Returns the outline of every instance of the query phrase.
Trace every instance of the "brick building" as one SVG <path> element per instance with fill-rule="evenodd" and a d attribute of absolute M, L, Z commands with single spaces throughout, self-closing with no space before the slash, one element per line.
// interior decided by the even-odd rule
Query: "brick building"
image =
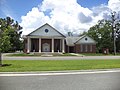
<path fill-rule="evenodd" d="M 24 52 L 28 53 L 33 52 L 40 52 L 38 53 L 46 52 L 50 52 L 54 53 L 54 52 L 71 53 L 95 53 L 96 51 L 96 43 L 91 37 L 84 35 L 79 37 L 71 36 L 65 36 L 62 34 L 57 30 L 48 24 L 47 23 L 45 24 L 39 28 L 27 35 L 23 36 L 24 40 Z"/>

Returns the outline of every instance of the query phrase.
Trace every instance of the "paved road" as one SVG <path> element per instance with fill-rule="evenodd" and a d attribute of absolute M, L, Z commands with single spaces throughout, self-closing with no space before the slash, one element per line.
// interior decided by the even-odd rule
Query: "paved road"
<path fill-rule="evenodd" d="M 12 77 L 4 76 L 0 76 L 0 90 L 120 90 L 120 72 L 111 72 L 107 73 L 90 73 L 76 74 L 72 74 L 64 75 L 66 74 L 56 75 L 44 75 L 28 76 L 10 76 Z"/>
<path fill-rule="evenodd" d="M 20 57 L 12 57 L 8 56 L 10 57 L 3 55 L 2 54 L 2 59 L 5 60 L 89 60 L 98 59 L 96 60 L 105 59 L 120 59 L 120 56 L 82 56 L 84 57 L 78 56 L 66 56 L 52 57 L 33 57 L 35 56 L 31 57 L 30 56 Z"/>

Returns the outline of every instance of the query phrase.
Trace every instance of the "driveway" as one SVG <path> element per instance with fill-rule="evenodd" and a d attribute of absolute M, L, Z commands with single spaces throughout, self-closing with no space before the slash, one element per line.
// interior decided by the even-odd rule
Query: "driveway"
<path fill-rule="evenodd" d="M 112 59 L 120 59 L 120 56 L 58 56 L 60 57 L 57 56 L 53 57 L 51 56 L 47 57 L 43 57 L 35 56 L 37 57 L 33 56 L 26 56 L 22 57 L 24 56 L 20 57 L 22 56 L 19 57 L 7 56 L 4 54 L 2 56 L 3 61 L 4 60 L 93 60 L 93 59 L 97 60 L 95 59 L 99 60 L 103 60 L 107 59 L 105 60 Z"/>

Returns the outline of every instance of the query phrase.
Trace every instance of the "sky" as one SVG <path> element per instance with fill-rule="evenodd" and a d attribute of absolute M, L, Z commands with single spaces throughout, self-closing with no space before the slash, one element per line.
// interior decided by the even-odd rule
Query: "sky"
<path fill-rule="evenodd" d="M 120 11 L 120 0 L 0 0 L 0 18 L 4 18 L 7 16 L 8 16 L 19 22 L 19 23 L 23 28 L 23 35 L 27 35 L 28 34 L 34 30 L 38 28 L 42 25 L 46 23 L 50 24 L 52 26 L 57 29 L 57 30 L 63 34 L 66 34 L 67 32 L 71 32 L 74 34 L 79 34 L 85 31 L 89 30 L 90 27 L 96 24 L 97 24 L 98 20 L 105 19 L 110 19 L 111 12 L 116 11 L 118 14 Z"/>

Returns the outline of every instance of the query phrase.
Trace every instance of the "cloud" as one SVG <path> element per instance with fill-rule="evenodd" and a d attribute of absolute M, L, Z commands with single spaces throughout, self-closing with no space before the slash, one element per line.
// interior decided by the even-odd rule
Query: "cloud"
<path fill-rule="evenodd" d="M 46 23 L 48 23 L 52 26 L 56 28 L 56 29 L 64 34 L 66 34 L 68 32 L 73 32 L 74 34 L 78 34 L 84 32 L 82 31 L 87 31 L 90 27 L 97 23 L 97 21 L 103 19 L 103 18 L 108 19 L 109 19 L 110 14 L 111 10 L 113 10 L 117 8 L 118 11 L 120 11 L 119 6 L 120 1 L 118 0 L 110 0 L 108 1 L 108 5 L 105 5 L 103 4 L 96 7 L 90 8 L 85 8 L 78 4 L 77 1 L 77 0 L 43 0 L 41 4 L 36 7 L 33 7 L 31 11 L 29 11 L 26 15 L 21 17 L 22 21 L 20 24 L 23 28 L 23 34 L 25 34 L 25 35 L 29 33 L 37 28 L 38 28 L 42 25 Z"/>
<path fill-rule="evenodd" d="M 120 0 L 109 0 L 108 3 L 108 7 L 112 10 L 117 12 L 120 11 Z"/>
<path fill-rule="evenodd" d="M 45 23 L 51 21 L 49 20 L 50 18 L 49 17 L 44 15 L 44 13 L 39 11 L 38 7 L 34 7 L 33 9 L 32 7 L 32 10 L 28 12 L 26 16 L 23 16 L 21 17 L 22 21 L 20 24 L 23 28 L 23 34 L 27 34 L 39 27 L 41 25 Z"/>
<path fill-rule="evenodd" d="M 102 4 L 99 6 L 93 7 L 92 10 L 94 16 L 97 16 L 102 13 L 106 12 L 110 12 L 111 10 L 109 7 L 103 4 Z"/>
<path fill-rule="evenodd" d="M 85 16 L 81 11 L 78 16 L 80 22 L 83 23 L 88 23 L 92 21 L 92 17 L 88 16 Z"/>

